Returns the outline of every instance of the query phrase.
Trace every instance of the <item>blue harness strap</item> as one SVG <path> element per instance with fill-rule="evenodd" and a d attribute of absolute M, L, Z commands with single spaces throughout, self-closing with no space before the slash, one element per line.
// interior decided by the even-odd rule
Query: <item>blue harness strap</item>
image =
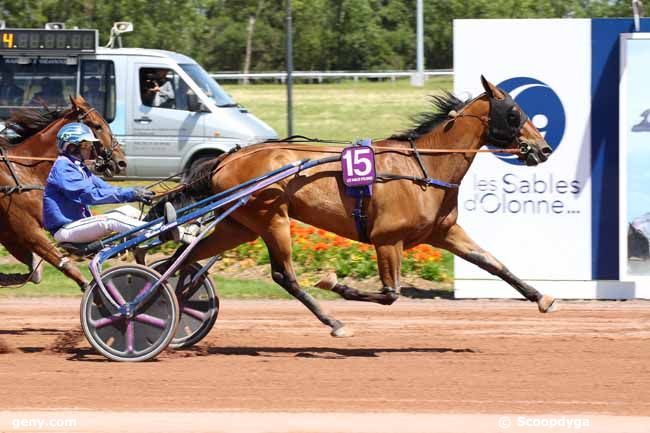
<path fill-rule="evenodd" d="M 450 183 L 443 181 L 431 178 L 427 178 L 425 181 L 426 185 L 430 186 L 439 187 L 447 189 L 451 189 L 458 188 L 459 184 Z"/>
<path fill-rule="evenodd" d="M 367 216 L 363 211 L 364 199 L 366 197 L 370 198 L 372 195 L 372 184 L 367 185 L 351 187 L 349 186 L 345 186 L 345 194 L 355 198 L 355 206 L 352 212 L 359 240 L 365 243 L 371 243 L 368 235 Z M 357 146 L 366 146 L 371 147 L 372 143 L 371 139 L 365 139 L 361 140 L 357 140 L 354 145 Z"/>
<path fill-rule="evenodd" d="M 371 197 L 372 193 L 372 185 L 356 187 L 345 187 L 347 195 L 355 198 L 355 206 L 352 212 L 352 216 L 354 217 L 357 233 L 360 241 L 366 243 L 371 243 L 368 236 L 367 219 L 367 215 L 363 212 L 364 198 L 367 197 Z"/>

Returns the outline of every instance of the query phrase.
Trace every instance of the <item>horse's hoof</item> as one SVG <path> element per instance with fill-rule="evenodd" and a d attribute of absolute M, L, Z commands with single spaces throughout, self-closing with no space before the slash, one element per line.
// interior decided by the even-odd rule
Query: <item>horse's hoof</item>
<path fill-rule="evenodd" d="M 42 265 L 39 265 L 37 269 L 33 271 L 30 277 L 30 281 L 35 284 L 39 284 L 42 280 L 43 276 Z"/>
<path fill-rule="evenodd" d="M 552 297 L 547 295 L 544 295 L 538 302 L 538 307 L 540 312 L 543 313 L 551 313 L 557 310 L 557 304 L 556 299 Z"/>
<path fill-rule="evenodd" d="M 322 279 L 315 284 L 315 287 L 326 290 L 332 290 L 337 283 L 337 278 L 335 273 L 331 272 L 327 274 L 322 278 Z"/>
<path fill-rule="evenodd" d="M 384 297 L 384 299 L 383 299 L 378 302 L 383 305 L 391 305 L 396 301 L 399 299 L 400 295 L 396 290 L 390 287 L 383 287 L 381 291 L 381 293 Z"/>
<path fill-rule="evenodd" d="M 137 264 L 144 265 L 146 265 L 146 255 L 149 249 L 145 248 L 136 247 L 133 251 L 134 260 L 135 260 Z"/>
<path fill-rule="evenodd" d="M 331 336 L 338 338 L 345 338 L 354 336 L 354 333 L 350 330 L 345 327 L 346 326 L 342 326 L 340 327 L 332 330 L 331 332 Z"/>

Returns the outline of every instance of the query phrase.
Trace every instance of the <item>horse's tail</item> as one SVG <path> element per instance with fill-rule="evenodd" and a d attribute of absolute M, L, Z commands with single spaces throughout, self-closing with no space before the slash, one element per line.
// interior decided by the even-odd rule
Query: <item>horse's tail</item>
<path fill-rule="evenodd" d="M 199 165 L 196 169 L 182 177 L 180 187 L 163 197 L 150 209 L 145 218 L 148 221 L 161 217 L 164 212 L 164 203 L 171 202 L 176 209 L 182 208 L 213 194 L 212 189 L 212 176 L 215 170 L 221 162 L 228 154 L 222 154 L 216 158 L 205 162 Z"/>

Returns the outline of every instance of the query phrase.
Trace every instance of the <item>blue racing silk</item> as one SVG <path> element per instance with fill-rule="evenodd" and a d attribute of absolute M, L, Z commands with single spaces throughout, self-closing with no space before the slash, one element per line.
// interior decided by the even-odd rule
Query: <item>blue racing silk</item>
<path fill-rule="evenodd" d="M 47 179 L 43 199 L 43 220 L 45 229 L 53 234 L 66 224 L 91 216 L 88 205 L 119 203 L 133 201 L 136 195 L 135 189 L 114 187 L 92 174 L 83 162 L 67 155 L 61 155 L 56 160 Z"/>

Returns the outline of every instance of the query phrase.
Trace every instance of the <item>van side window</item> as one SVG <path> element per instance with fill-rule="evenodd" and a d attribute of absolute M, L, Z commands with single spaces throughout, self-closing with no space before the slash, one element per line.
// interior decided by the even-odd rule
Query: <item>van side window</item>
<path fill-rule="evenodd" d="M 140 89 L 142 104 L 146 106 L 182 110 L 188 110 L 187 95 L 189 89 L 185 82 L 172 69 L 162 68 L 141 68 L 139 73 L 140 85 Z"/>
<path fill-rule="evenodd" d="M 115 107 L 116 103 L 115 86 L 115 77 L 114 64 L 112 61 L 96 60 L 85 60 L 82 62 L 81 79 L 81 94 L 91 106 L 97 110 L 109 123 L 113 121 L 115 117 Z"/>

